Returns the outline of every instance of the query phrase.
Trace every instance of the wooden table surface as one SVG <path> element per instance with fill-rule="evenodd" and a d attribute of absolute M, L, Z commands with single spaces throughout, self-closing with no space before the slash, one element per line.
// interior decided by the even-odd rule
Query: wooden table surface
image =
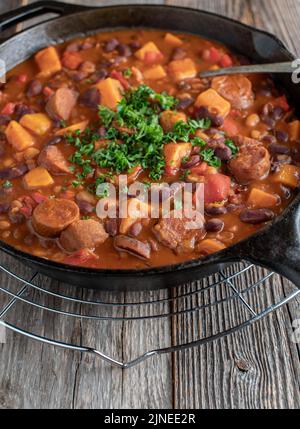
<path fill-rule="evenodd" d="M 60 349 L 33 341 L 18 334 L 6 331 L 6 343 L 0 345 L 0 408 L 191 408 L 300 408 L 299 382 L 300 378 L 299 345 L 292 341 L 292 322 L 300 318 L 299 298 L 251 326 L 219 341 L 181 352 L 156 356 L 129 370 L 114 368 L 91 355 Z M 150 349 L 188 342 L 221 330 L 244 320 L 245 312 L 234 300 L 220 308 L 208 307 L 204 313 L 190 312 L 171 318 L 124 322 L 96 321 L 61 316 L 20 302 L 12 307 L 5 320 L 30 331 L 52 338 L 95 347 L 120 360 L 127 361 Z M 152 0 L 148 3 L 162 3 L 199 8 L 219 13 L 272 32 L 279 36 L 294 53 L 300 54 L 300 0 Z M 251 305 L 265 307 L 287 293 L 293 285 L 275 274 L 267 280 L 262 289 L 253 291 L 248 298 Z M 39 280 L 41 285 L 55 291 L 86 299 L 120 300 L 125 303 L 137 299 L 149 299 L 149 294 L 123 294 L 119 297 L 106 293 L 84 292 L 45 278 Z M 23 296 L 43 305 L 84 314 L 83 306 L 70 302 L 61 307 L 57 298 L 28 290 Z M 237 287 L 245 288 L 249 283 L 253 283 L 268 273 L 260 268 L 254 268 L 237 279 Z M 1 263 L 29 280 L 33 272 L 1 253 Z M 166 303 L 163 311 L 185 310 L 199 304 L 199 295 L 176 302 L 173 307 Z M 19 291 L 20 285 L 3 273 L 0 279 L 0 287 L 5 287 L 12 291 Z M 185 293 L 211 283 L 214 279 L 180 287 L 178 293 Z M 0 13 L 28 1 L 8 1 L 0 0 Z M 117 317 L 128 316 L 132 310 L 120 307 L 106 312 Z M 84 1 L 86 5 L 124 4 L 128 1 Z M 138 315 L 151 315 L 152 307 L 146 306 L 138 310 Z M 207 304 L 216 299 L 213 289 L 205 298 L 200 298 Z M 0 292 L 0 310 L 9 300 L 8 296 Z M 168 296 L 167 290 L 151 294 L 151 298 Z M 235 266 L 229 269 L 232 273 L 240 267 Z M 227 292 L 221 290 L 221 299 L 225 297 Z M 97 309 L 93 308 L 93 314 L 97 315 Z"/>

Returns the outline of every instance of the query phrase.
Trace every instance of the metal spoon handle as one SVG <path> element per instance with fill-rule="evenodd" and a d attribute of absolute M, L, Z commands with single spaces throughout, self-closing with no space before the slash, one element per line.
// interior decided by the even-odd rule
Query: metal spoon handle
<path fill-rule="evenodd" d="M 296 69 L 295 64 L 293 67 L 293 62 L 283 62 L 281 63 L 264 64 L 252 65 L 240 66 L 220 69 L 200 72 L 199 76 L 202 78 L 212 77 L 219 76 L 235 74 L 263 73 L 293 73 Z"/>

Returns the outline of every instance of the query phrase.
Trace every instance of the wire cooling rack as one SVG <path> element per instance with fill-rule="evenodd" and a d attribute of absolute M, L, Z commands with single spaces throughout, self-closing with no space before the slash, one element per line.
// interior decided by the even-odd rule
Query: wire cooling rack
<path fill-rule="evenodd" d="M 260 270 L 261 277 L 257 278 L 254 266 L 246 263 L 240 263 L 236 271 L 230 268 L 211 277 L 192 284 L 188 287 L 156 292 L 130 293 L 130 302 L 128 302 L 128 294 L 107 294 L 111 299 L 104 300 L 105 294 L 76 288 L 61 284 L 55 288 L 48 278 L 35 272 L 28 279 L 0 265 L 0 269 L 5 274 L 1 277 L 8 280 L 0 286 L 0 293 L 4 294 L 6 303 L 0 311 L 0 326 L 40 342 L 93 355 L 113 365 L 124 369 L 132 367 L 153 356 L 178 351 L 208 343 L 229 335 L 250 325 L 283 306 L 300 294 L 300 290 L 290 284 L 288 292 L 281 289 L 281 293 L 272 289 L 279 283 L 273 281 L 274 273 Z M 140 324 L 156 322 L 170 324 L 176 331 L 176 325 L 182 327 L 185 320 L 187 325 L 183 332 L 193 331 L 191 335 L 182 335 L 183 342 L 175 336 L 174 344 L 162 345 L 160 340 L 157 347 L 142 352 L 136 357 L 127 361 L 109 356 L 103 349 L 103 345 L 98 337 L 99 345 L 86 345 L 85 341 L 93 341 L 90 332 L 97 332 L 99 325 L 105 323 L 128 325 L 133 329 L 133 323 L 139 324 L 142 331 L 148 329 Z M 53 322 L 60 323 L 61 318 L 66 318 L 74 324 L 80 322 L 81 332 L 89 332 L 88 340 L 81 334 L 81 344 L 76 344 L 63 338 L 52 338 L 46 335 L 47 330 L 42 322 L 35 326 L 32 319 L 43 321 L 46 313 L 51 313 Z M 11 315 L 18 314 L 17 323 L 9 321 Z M 88 324 L 89 330 L 83 330 L 84 322 Z M 218 318 L 219 322 L 215 327 L 214 318 Z M 187 319 L 188 314 L 193 316 L 191 326 L 191 318 Z M 234 311 L 239 317 L 231 317 Z M 15 306 L 22 306 L 12 312 Z M 195 332 L 199 338 L 194 340 Z M 155 330 L 152 324 L 150 329 Z M 89 329 L 94 325 L 94 330 Z"/>

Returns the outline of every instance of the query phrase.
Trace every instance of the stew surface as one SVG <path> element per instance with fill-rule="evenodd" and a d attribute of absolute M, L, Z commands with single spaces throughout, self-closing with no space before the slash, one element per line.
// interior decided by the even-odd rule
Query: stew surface
<path fill-rule="evenodd" d="M 0 99 L 0 238 L 18 249 L 48 259 L 81 266 L 122 269 L 166 265 L 196 258 L 221 250 L 256 232 L 284 210 L 291 200 L 300 180 L 300 123 L 294 116 L 294 109 L 269 77 L 264 75 L 220 77 L 211 79 L 199 79 L 199 71 L 247 63 L 246 59 L 235 55 L 222 45 L 191 35 L 152 30 L 122 30 L 93 36 L 44 49 L 8 73 L 7 83 L 2 85 Z M 162 182 L 166 191 L 160 195 L 160 203 L 168 201 L 171 208 L 171 215 L 165 217 L 161 205 L 155 218 L 149 217 L 152 201 L 141 201 L 139 192 L 134 194 L 131 185 L 138 182 L 151 191 Z M 194 228 L 187 227 L 192 218 L 175 216 L 182 207 L 176 197 L 186 183 L 190 184 L 189 191 L 193 206 L 204 198 L 204 213 Z M 118 198 L 126 196 L 127 216 L 121 218 L 119 198 L 112 206 L 113 188 Z M 99 217 L 98 204 L 103 208 L 113 207 L 114 215 Z M 128 181 L 126 185 L 119 180 L 120 175 Z M 174 184 L 176 188 L 168 189 L 167 184 Z"/>

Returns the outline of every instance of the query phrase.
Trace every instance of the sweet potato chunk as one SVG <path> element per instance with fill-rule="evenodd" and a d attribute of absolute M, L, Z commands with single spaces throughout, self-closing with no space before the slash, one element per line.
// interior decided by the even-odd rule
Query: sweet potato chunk
<path fill-rule="evenodd" d="M 24 176 L 23 181 L 24 188 L 28 190 L 32 190 L 50 186 L 54 183 L 54 180 L 46 169 L 42 167 L 36 167 L 30 171 Z"/>
<path fill-rule="evenodd" d="M 101 81 L 97 84 L 94 86 L 100 90 L 101 99 L 100 100 L 100 104 L 105 106 L 111 109 L 115 109 L 116 108 L 118 103 L 122 98 L 122 94 L 123 88 L 119 80 L 109 78 L 106 79 Z"/>
<path fill-rule="evenodd" d="M 167 33 L 164 38 L 165 42 L 170 45 L 176 47 L 182 46 L 183 42 L 179 37 L 174 35 L 175 34 Z"/>
<path fill-rule="evenodd" d="M 42 113 L 36 113 L 32 114 L 27 114 L 22 117 L 20 121 L 20 124 L 34 133 L 41 136 L 42 135 L 46 134 L 50 129 L 52 125 L 51 121 L 47 115 Z"/>
<path fill-rule="evenodd" d="M 50 75 L 55 73 L 61 70 L 62 68 L 61 62 L 57 52 L 56 48 L 52 46 L 49 47 L 44 49 L 39 52 L 35 55 L 35 60 L 42 73 L 46 75 Z"/>
<path fill-rule="evenodd" d="M 32 219 L 32 223 L 35 230 L 41 235 L 47 237 L 56 237 L 65 229 L 75 221 L 79 220 L 79 209 L 76 203 L 70 200 L 64 199 L 48 199 L 38 205 L 34 210 Z"/>
<path fill-rule="evenodd" d="M 277 205 L 278 201 L 278 197 L 275 195 L 269 193 L 257 188 L 253 188 L 250 192 L 247 202 L 248 204 L 256 208 L 269 208 Z"/>
<path fill-rule="evenodd" d="M 29 147 L 34 145 L 35 141 L 34 137 L 17 122 L 15 121 L 11 121 L 8 125 L 5 131 L 6 136 L 8 141 L 13 147 L 16 151 L 23 151 Z"/>
<path fill-rule="evenodd" d="M 68 127 L 59 130 L 54 134 L 56 135 L 60 135 L 71 134 L 77 131 L 83 132 L 86 128 L 89 122 L 90 121 L 86 120 L 72 125 Z"/>
<path fill-rule="evenodd" d="M 292 121 L 294 122 L 289 123 L 288 128 L 289 136 L 291 141 L 295 141 L 299 139 L 300 135 L 300 121 L 298 120 Z"/>
<path fill-rule="evenodd" d="M 165 170 L 167 175 L 173 175 L 177 172 L 181 165 L 182 159 L 190 155 L 192 147 L 192 143 L 169 143 L 164 146 L 164 153 L 166 166 Z"/>
<path fill-rule="evenodd" d="M 149 63 L 159 61 L 163 58 L 163 54 L 161 52 L 154 43 L 150 41 L 150 42 L 147 43 L 141 48 L 135 52 L 135 55 L 139 60 L 148 62 Z M 150 61 L 150 56 L 153 60 L 154 61 Z"/>
<path fill-rule="evenodd" d="M 204 255 L 208 255 L 222 250 L 226 248 L 226 246 L 222 243 L 219 241 L 215 239 L 205 239 L 198 244 L 196 250 L 202 254 Z"/>
<path fill-rule="evenodd" d="M 195 64 L 192 59 L 188 58 L 184 58 L 186 59 L 179 60 L 175 60 L 170 63 L 168 67 L 169 74 L 177 81 L 179 81 L 192 78 L 196 76 L 197 72 L 197 70 Z"/>
<path fill-rule="evenodd" d="M 207 107 L 211 112 L 216 113 L 220 115 L 224 118 L 227 116 L 230 111 L 231 107 L 231 104 L 217 93 L 214 89 L 208 89 L 208 90 L 201 93 L 196 100 L 195 105 L 195 107 Z"/>
<path fill-rule="evenodd" d="M 150 80 L 156 80 L 163 79 L 167 75 L 164 69 L 160 64 L 149 69 L 144 71 L 144 78 Z"/>
<path fill-rule="evenodd" d="M 108 235 L 105 231 L 103 225 L 99 222 L 92 219 L 86 220 L 79 220 L 73 223 L 66 229 L 62 232 L 60 238 L 60 242 L 63 248 L 71 252 L 86 248 L 88 249 L 92 249 L 103 243 L 108 237 Z"/>
<path fill-rule="evenodd" d="M 292 188 L 295 188 L 299 186 L 300 182 L 300 168 L 293 165 L 283 165 L 278 173 L 273 174 L 273 181 L 276 183 L 281 183 L 286 186 L 288 186 Z"/>
<path fill-rule="evenodd" d="M 46 110 L 50 117 L 54 119 L 59 119 L 68 120 L 75 105 L 78 97 L 78 94 L 74 91 L 68 88 L 63 87 L 56 90 L 55 94 L 50 98 L 46 105 Z"/>
<path fill-rule="evenodd" d="M 169 110 L 163 111 L 160 117 L 160 123 L 164 131 L 167 132 L 173 131 L 174 126 L 177 122 L 184 121 L 182 122 L 187 122 L 187 118 L 185 114 L 182 112 L 177 112 Z"/>
<path fill-rule="evenodd" d="M 47 145 L 41 152 L 38 159 L 38 163 L 44 167 L 50 172 L 54 175 L 62 175 L 71 173 L 69 167 L 70 166 L 68 162 L 65 158 L 62 152 L 54 145 Z"/>

